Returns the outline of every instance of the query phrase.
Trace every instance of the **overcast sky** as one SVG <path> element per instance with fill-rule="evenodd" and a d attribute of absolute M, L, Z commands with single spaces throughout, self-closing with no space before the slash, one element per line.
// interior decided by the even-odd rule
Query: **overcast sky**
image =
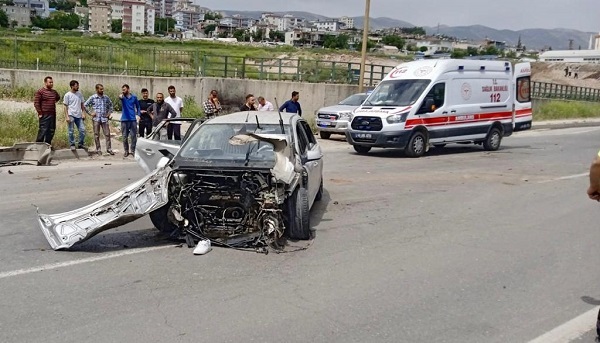
<path fill-rule="evenodd" d="M 568 28 L 593 32 L 600 32 L 600 0 L 444 0 L 371 0 L 371 17 L 389 17 L 406 21 L 418 26 L 434 26 L 439 23 L 443 25 L 458 26 L 479 24 L 495 28 L 516 30 L 528 28 Z M 212 9 L 229 10 L 278 11 L 305 11 L 332 17 L 364 15 L 365 0 L 205 0 L 200 0 L 201 5 Z"/>

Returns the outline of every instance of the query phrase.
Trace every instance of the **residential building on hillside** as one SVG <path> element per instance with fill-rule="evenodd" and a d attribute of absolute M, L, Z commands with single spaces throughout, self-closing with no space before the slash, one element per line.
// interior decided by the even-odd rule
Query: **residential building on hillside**
<path fill-rule="evenodd" d="M 114 1 L 114 0 L 110 2 L 111 10 L 111 20 L 123 20 L 124 9 L 122 1 Z"/>
<path fill-rule="evenodd" d="M 178 10 L 173 13 L 173 18 L 176 22 L 175 25 L 175 29 L 185 31 L 194 29 L 200 22 L 204 20 L 205 14 L 188 9 L 189 10 Z"/>
<path fill-rule="evenodd" d="M 111 12 L 112 12 L 110 0 L 94 0 L 89 2 L 88 1 L 89 15 L 89 19 L 90 31 L 94 32 L 107 33 L 111 32 Z"/>
<path fill-rule="evenodd" d="M 125 32 L 144 34 L 146 27 L 145 23 L 146 13 L 146 3 L 142 0 L 123 0 L 123 7 L 124 11 L 123 14 L 122 31 Z"/>
<path fill-rule="evenodd" d="M 49 0 L 12 0 L 13 6 L 22 7 L 26 7 L 31 9 L 35 11 L 35 15 L 45 18 L 49 17 L 50 13 L 49 6 Z"/>
<path fill-rule="evenodd" d="M 8 17 L 9 23 L 16 22 L 17 26 L 22 27 L 26 27 L 31 25 L 31 18 L 34 13 L 34 10 L 28 7 L 14 6 L 3 6 L 2 8 Z"/>
<path fill-rule="evenodd" d="M 229 17 L 225 17 L 219 20 L 220 27 L 221 26 L 222 26 L 230 28 L 234 28 L 246 29 L 251 27 L 254 23 L 254 19 L 238 15 L 234 15 Z"/>
<path fill-rule="evenodd" d="M 432 40 L 420 40 L 415 43 L 416 47 L 419 48 L 426 47 L 428 50 L 424 51 L 424 56 L 430 56 L 436 54 L 445 53 L 449 53 L 453 51 L 454 47 L 453 42 L 444 40 L 430 39 Z"/>
<path fill-rule="evenodd" d="M 353 29 L 355 28 L 354 23 L 354 18 L 348 17 L 349 16 L 344 16 L 340 18 L 337 20 L 345 25 L 345 29 Z"/>
<path fill-rule="evenodd" d="M 155 32 L 155 26 L 156 10 L 152 1 L 148 0 L 146 3 L 146 5 L 144 14 L 145 32 L 149 34 L 154 34 Z"/>
<path fill-rule="evenodd" d="M 312 26 L 318 30 L 319 31 L 330 31 L 335 32 L 341 30 L 344 24 L 336 19 L 330 19 L 332 20 L 320 21 L 315 21 L 311 22 Z"/>

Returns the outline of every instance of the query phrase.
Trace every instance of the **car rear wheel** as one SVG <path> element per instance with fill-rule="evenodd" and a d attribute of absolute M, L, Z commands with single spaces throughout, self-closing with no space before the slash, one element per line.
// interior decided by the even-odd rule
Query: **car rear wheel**
<path fill-rule="evenodd" d="M 320 131 L 319 134 L 322 139 L 330 139 L 331 135 L 331 133 L 327 132 Z"/>
<path fill-rule="evenodd" d="M 291 197 L 287 202 L 287 224 L 286 228 L 289 238 L 295 240 L 307 240 L 311 237 L 308 193 L 305 188 L 299 187 L 293 192 Z"/>
<path fill-rule="evenodd" d="M 354 150 L 359 154 L 364 155 L 369 153 L 371 149 L 371 147 L 358 145 L 353 145 Z"/>
<path fill-rule="evenodd" d="M 174 233 L 172 232 L 178 228 L 169 220 L 169 213 L 170 203 L 164 204 L 164 206 L 149 213 L 150 218 L 152 223 L 155 227 L 157 229 L 161 232 L 165 234 L 169 234 Z"/>
<path fill-rule="evenodd" d="M 502 135 L 501 131 L 497 128 L 492 128 L 483 143 L 483 146 L 486 151 L 494 151 L 498 150 L 501 144 L 502 136 Z"/>
<path fill-rule="evenodd" d="M 420 157 L 424 155 L 426 151 L 427 143 L 426 135 L 419 131 L 415 131 L 411 137 L 405 149 L 406 155 L 410 157 Z"/>

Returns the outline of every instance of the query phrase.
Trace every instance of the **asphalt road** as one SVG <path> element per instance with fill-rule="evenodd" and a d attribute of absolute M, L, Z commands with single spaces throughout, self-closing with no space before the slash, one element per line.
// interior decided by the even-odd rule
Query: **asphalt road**
<path fill-rule="evenodd" d="M 133 162 L 120 159 L 64 163 L 49 167 L 19 166 L 0 169 L 0 342 L 527 342 L 595 307 L 599 298 L 600 204 L 586 199 L 586 171 L 600 144 L 598 127 L 547 131 L 531 131 L 504 139 L 502 150 L 490 154 L 473 145 L 454 146 L 432 152 L 421 159 L 410 159 L 397 152 L 380 150 L 360 157 L 343 141 L 323 141 L 325 153 L 325 199 L 312 210 L 312 222 L 317 236 L 305 251 L 267 255 L 217 248 L 205 256 L 194 256 L 188 247 L 179 248 L 158 239 L 147 217 L 99 235 L 69 251 L 53 252 L 36 224 L 34 203 L 45 213 L 63 212 L 93 202 L 142 176 L 142 170 Z M 301 241 L 288 249 L 307 246 Z M 589 331 L 584 338 L 593 339 Z"/>

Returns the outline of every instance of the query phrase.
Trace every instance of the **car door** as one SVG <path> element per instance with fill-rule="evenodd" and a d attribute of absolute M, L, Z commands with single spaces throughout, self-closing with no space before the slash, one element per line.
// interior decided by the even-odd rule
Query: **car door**
<path fill-rule="evenodd" d="M 421 120 L 421 124 L 427 127 L 430 135 L 430 142 L 434 143 L 439 141 L 443 141 L 449 135 L 448 124 L 449 116 L 454 114 L 456 111 L 450 114 L 446 103 L 446 81 L 441 81 L 435 84 L 434 84 L 426 96 L 417 114 L 418 118 Z M 428 100 L 433 101 L 433 108 L 426 108 L 426 104 Z"/>
<path fill-rule="evenodd" d="M 176 155 L 180 148 L 182 143 L 189 135 L 189 134 L 199 126 L 193 118 L 179 118 L 177 119 L 168 119 L 163 121 L 157 126 L 153 130 L 147 138 L 138 138 L 136 146 L 136 152 L 135 159 L 143 170 L 147 173 L 149 173 L 156 169 L 158 163 L 164 155 L 159 151 L 166 150 L 173 155 Z M 169 140 L 160 136 L 161 129 L 165 128 L 170 123 L 181 124 L 182 135 L 185 137 L 180 141 L 174 140 Z"/>
<path fill-rule="evenodd" d="M 322 152 L 321 148 L 313 134 L 311 129 L 307 122 L 303 120 L 297 120 L 296 129 L 297 142 L 303 166 L 308 174 L 308 184 L 306 186 L 309 196 L 309 204 L 311 207 L 320 188 L 322 177 L 323 164 L 322 157 Z"/>

